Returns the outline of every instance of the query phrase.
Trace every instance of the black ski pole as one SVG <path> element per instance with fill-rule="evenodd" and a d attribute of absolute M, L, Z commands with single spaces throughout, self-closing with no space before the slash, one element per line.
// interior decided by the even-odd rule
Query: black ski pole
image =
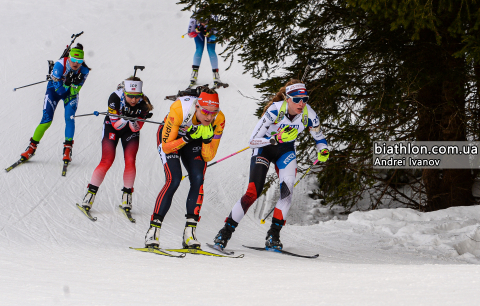
<path fill-rule="evenodd" d="M 102 115 L 106 115 L 109 113 L 105 112 L 98 112 L 96 111 L 92 113 L 79 115 L 71 116 L 71 119 L 78 117 L 90 116 L 95 115 L 95 116 Z"/>
<path fill-rule="evenodd" d="M 77 115 L 69 117 L 72 119 L 78 117 L 88 116 L 95 115 L 95 116 L 102 115 L 109 115 L 109 116 L 122 118 L 133 121 L 138 121 L 150 123 L 160 124 L 164 124 L 164 122 L 159 122 L 147 120 L 136 118 L 120 115 L 115 114 L 111 114 L 107 112 L 102 112 L 94 111 L 93 113 L 89 114 Z"/>
<path fill-rule="evenodd" d="M 46 80 L 38 82 L 23 86 L 16 88 L 13 89 L 13 91 L 17 91 L 15 90 L 31 86 L 42 83 L 49 81 L 49 79 Z"/>

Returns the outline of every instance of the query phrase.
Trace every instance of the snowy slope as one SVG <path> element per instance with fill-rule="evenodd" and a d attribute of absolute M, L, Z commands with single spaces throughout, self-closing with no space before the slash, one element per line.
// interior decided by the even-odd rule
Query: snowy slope
<path fill-rule="evenodd" d="M 131 224 L 117 211 L 123 185 L 123 154 L 119 145 L 116 160 L 100 188 L 92 211 L 98 218 L 96 224 L 88 220 L 75 208 L 75 202 L 81 201 L 93 171 L 100 159 L 102 118 L 92 116 L 77 119 L 73 161 L 65 178 L 60 176 L 64 124 L 63 107 L 59 106 L 54 120 L 32 160 L 9 173 L 0 172 L 0 305 L 133 305 L 143 303 L 182 305 L 194 302 L 200 305 L 406 305 L 476 305 L 480 295 L 478 287 L 480 269 L 478 265 L 480 242 L 478 207 L 462 208 L 433 215 L 411 217 L 417 212 L 397 210 L 351 214 L 347 221 L 334 220 L 309 226 L 288 225 L 282 232 L 282 240 L 287 250 L 307 254 L 320 253 L 318 260 L 307 260 L 244 249 L 241 244 L 262 245 L 268 226 L 259 224 L 260 213 L 248 212 L 228 246 L 237 253 L 245 253 L 244 259 L 231 259 L 189 256 L 181 260 L 131 251 L 128 246 L 142 246 L 156 197 L 165 180 L 155 141 L 156 125 L 148 124 L 142 129 L 134 197 L 134 215 L 138 223 Z M 82 91 L 77 114 L 105 111 L 107 98 L 121 80 L 132 74 L 134 65 L 145 65 L 146 69 L 138 74 L 144 81 L 144 90 L 155 106 L 153 120 L 161 121 L 172 103 L 162 98 L 186 87 L 195 45 L 191 39 L 180 37 L 186 31 L 189 15 L 172 1 L 84 1 L 75 3 L 61 0 L 43 1 L 22 0 L 13 2 L 0 0 L 0 91 L 4 93 L 0 159 L 5 168 L 13 162 L 25 148 L 41 117 L 45 85 L 38 85 L 12 92 L 12 88 L 43 80 L 47 71 L 47 59 L 57 60 L 72 33 L 86 32 L 77 40 L 85 45 L 87 63 L 93 69 Z M 208 169 L 205 184 L 205 198 L 198 230 L 199 241 L 211 242 L 234 203 L 243 193 L 247 184 L 250 152 L 246 151 Z M 256 81 L 246 74 L 238 63 L 225 72 L 226 64 L 220 63 L 221 78 L 230 84 L 230 88 L 220 90 L 221 107 L 226 115 L 226 127 L 216 160 L 245 147 L 251 131 L 257 120 L 252 114 L 256 107 L 255 101 L 239 96 L 237 89 L 248 95 L 258 96 L 253 87 Z M 161 232 L 161 246 L 180 247 L 189 182 L 185 180 L 179 187 Z M 205 54 L 198 83 L 211 83 L 211 68 Z M 293 206 L 292 215 L 305 208 Z M 298 191 L 305 193 L 307 189 L 300 186 Z"/>

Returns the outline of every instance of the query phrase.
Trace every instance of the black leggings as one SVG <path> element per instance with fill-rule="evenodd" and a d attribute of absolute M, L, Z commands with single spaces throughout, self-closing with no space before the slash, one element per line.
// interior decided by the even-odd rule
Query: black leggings
<path fill-rule="evenodd" d="M 200 218 L 199 214 L 203 200 L 203 188 L 204 176 L 207 164 L 201 156 L 202 140 L 193 140 L 187 144 L 178 151 L 166 155 L 161 148 L 161 138 L 163 126 L 161 126 L 157 133 L 157 143 L 159 146 L 159 153 L 163 163 L 166 180 L 165 184 L 157 197 L 156 203 L 152 216 L 152 220 L 157 219 L 163 220 L 169 209 L 174 195 L 182 180 L 182 173 L 180 159 L 181 158 L 182 162 L 188 173 L 188 178 L 190 182 L 190 188 L 186 203 L 187 218 L 194 218 L 197 222 Z"/>

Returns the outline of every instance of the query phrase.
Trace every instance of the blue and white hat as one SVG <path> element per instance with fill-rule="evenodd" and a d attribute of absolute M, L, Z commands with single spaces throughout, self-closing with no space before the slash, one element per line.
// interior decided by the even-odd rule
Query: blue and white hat
<path fill-rule="evenodd" d="M 305 84 L 301 83 L 297 83 L 286 87 L 286 94 L 289 96 L 295 96 L 304 95 L 308 95 L 308 93 L 306 89 Z"/>

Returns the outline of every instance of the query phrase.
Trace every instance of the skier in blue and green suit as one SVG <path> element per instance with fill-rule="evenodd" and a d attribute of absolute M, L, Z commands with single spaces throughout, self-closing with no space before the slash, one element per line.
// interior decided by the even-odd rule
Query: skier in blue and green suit
<path fill-rule="evenodd" d="M 65 137 L 63 157 L 63 161 L 70 162 L 72 153 L 73 140 L 75 129 L 75 121 L 73 117 L 76 113 L 79 97 L 79 93 L 84 84 L 89 73 L 90 69 L 84 62 L 84 53 L 82 44 L 78 44 L 72 48 L 67 56 L 60 59 L 55 63 L 48 83 L 43 106 L 43 115 L 41 121 L 30 140 L 30 143 L 26 150 L 21 155 L 21 160 L 29 160 L 34 154 L 40 141 L 51 124 L 53 119 L 55 110 L 60 100 L 63 100 L 65 111 L 64 115 L 66 124 L 65 131 Z"/>

